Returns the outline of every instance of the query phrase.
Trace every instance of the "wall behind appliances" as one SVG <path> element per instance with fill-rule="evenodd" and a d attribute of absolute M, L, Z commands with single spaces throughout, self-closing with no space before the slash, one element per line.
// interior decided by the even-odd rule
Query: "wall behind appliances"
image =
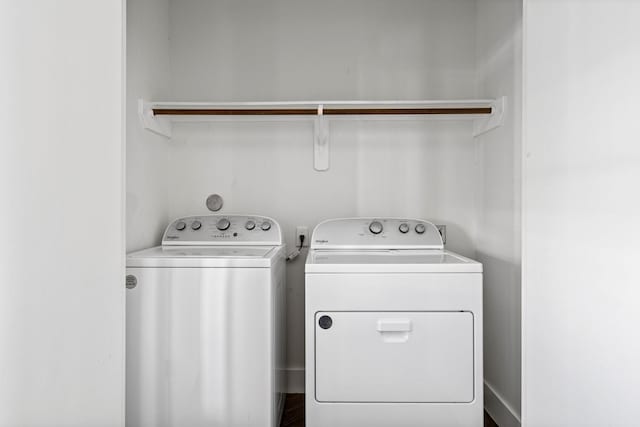
<path fill-rule="evenodd" d="M 5 225 L 0 243 L 0 426 L 124 426 L 124 252 L 123 167 L 124 17 L 123 2 L 108 0 L 62 0 L 0 1 L 0 125 L 2 153 L 0 157 L 0 222 Z"/>
<path fill-rule="evenodd" d="M 170 2 L 172 82 L 172 99 L 232 101 L 252 100 L 369 99 L 472 98 L 475 92 L 475 1 L 394 1 L 366 0 L 338 1 L 284 0 L 239 2 L 183 0 Z M 470 122 L 436 121 L 414 122 L 382 122 L 364 121 L 360 123 L 331 122 L 331 170 L 320 173 L 313 170 L 311 123 L 301 122 L 179 124 L 174 127 L 174 136 L 170 146 L 169 183 L 170 217 L 207 212 L 203 203 L 208 194 L 218 192 L 225 198 L 224 212 L 247 212 L 271 215 L 283 224 L 288 247 L 294 246 L 295 225 L 315 226 L 323 218 L 357 216 L 402 216 L 426 218 L 448 225 L 450 248 L 474 257 L 473 235 L 475 212 L 476 155 Z M 291 391 L 302 391 L 304 360 L 304 255 L 288 267 L 288 351 Z"/>
<path fill-rule="evenodd" d="M 158 245 L 163 231 L 169 221 L 167 197 L 167 187 L 168 141 L 163 137 L 155 135 L 143 129 L 140 125 L 137 108 L 138 99 L 168 99 L 170 66 L 169 55 L 169 0 L 127 0 L 127 181 L 126 185 L 127 199 L 127 251 Z"/>
<path fill-rule="evenodd" d="M 485 406 L 493 418 L 502 427 L 517 426 L 520 422 L 521 380 L 521 241 L 521 97 L 522 3 L 510 0 L 479 0 L 477 8 L 478 17 L 476 39 L 478 80 L 477 93 L 478 98 L 507 95 L 507 112 L 504 125 L 477 138 L 480 162 L 478 185 L 476 252 L 478 260 L 484 264 L 484 290 Z"/>
<path fill-rule="evenodd" d="M 633 1 L 553 1 L 529 0 L 525 2 L 524 73 L 523 278 L 523 426 L 635 426 L 639 421 L 640 343 L 638 338 L 640 287 L 638 260 L 640 256 L 640 199 L 638 189 L 640 178 L 640 126 L 637 103 L 640 98 L 640 26 L 640 3 Z"/>

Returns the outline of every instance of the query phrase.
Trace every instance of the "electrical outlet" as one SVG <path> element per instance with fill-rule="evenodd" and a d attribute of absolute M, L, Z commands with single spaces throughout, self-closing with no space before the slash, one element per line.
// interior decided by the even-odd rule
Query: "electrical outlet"
<path fill-rule="evenodd" d="M 436 225 L 437 228 L 441 235 L 443 242 L 443 244 L 446 244 L 446 225 Z"/>
<path fill-rule="evenodd" d="M 308 227 L 306 226 L 296 226 L 295 243 L 295 244 L 297 248 L 300 244 L 300 236 L 304 236 L 304 241 L 302 247 L 308 247 L 309 245 L 309 236 Z"/>

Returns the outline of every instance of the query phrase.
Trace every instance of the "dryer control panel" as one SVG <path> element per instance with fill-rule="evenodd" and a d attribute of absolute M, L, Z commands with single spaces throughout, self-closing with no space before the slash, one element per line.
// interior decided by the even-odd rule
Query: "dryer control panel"
<path fill-rule="evenodd" d="M 171 223 L 165 231 L 162 241 L 162 246 L 170 246 L 174 245 L 187 246 L 244 245 L 266 245 L 275 246 L 284 244 L 280 226 L 276 221 L 268 217 L 253 215 L 206 215 L 204 216 L 194 216 L 178 218 Z"/>
<path fill-rule="evenodd" d="M 442 237 L 436 226 L 430 222 L 418 219 L 394 218 L 347 218 L 327 220 L 321 223 L 314 229 L 311 243 L 311 247 L 317 249 L 444 249 Z"/>

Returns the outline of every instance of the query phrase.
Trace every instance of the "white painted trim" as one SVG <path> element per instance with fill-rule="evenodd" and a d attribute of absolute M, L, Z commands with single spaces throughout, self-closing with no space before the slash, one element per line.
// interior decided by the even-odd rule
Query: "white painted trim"
<path fill-rule="evenodd" d="M 303 367 L 285 368 L 286 388 L 285 387 L 286 393 L 305 393 L 305 370 Z"/>
<path fill-rule="evenodd" d="M 127 192 L 127 178 L 126 174 L 127 166 L 127 57 L 127 0 L 120 0 L 121 14 L 121 100 L 121 134 L 120 147 L 121 151 L 120 168 L 120 186 L 121 190 L 120 201 L 120 261 L 119 266 L 121 279 L 126 276 L 126 212 L 127 204 L 126 200 Z M 121 402 L 119 427 L 124 427 L 126 422 L 126 288 L 122 286 L 122 279 L 118 285 L 120 288 L 120 312 L 122 317 L 121 334 L 121 350 L 119 356 L 121 363 Z"/>
<path fill-rule="evenodd" d="M 521 419 L 524 426 L 528 425 L 528 393 L 527 389 L 528 377 L 528 362 L 527 358 L 528 326 L 527 318 L 528 308 L 528 283 L 529 279 L 527 255 L 528 237 L 526 232 L 528 219 L 528 175 L 527 171 L 528 145 L 527 135 L 528 111 L 527 106 L 528 92 L 527 88 L 528 76 L 527 70 L 528 60 L 528 51 L 527 47 L 528 37 L 528 9 L 530 0 L 523 0 L 522 13 L 522 35 L 521 44 L 522 48 L 521 83 L 521 126 L 520 130 L 521 146 L 520 164 L 521 169 L 520 220 L 521 228 L 520 232 L 521 280 Z"/>
<path fill-rule="evenodd" d="M 499 427 L 521 427 L 521 421 L 519 415 L 516 410 L 509 405 L 500 394 L 496 392 L 490 384 L 485 381 L 484 384 L 484 403 L 486 411 L 496 423 Z"/>

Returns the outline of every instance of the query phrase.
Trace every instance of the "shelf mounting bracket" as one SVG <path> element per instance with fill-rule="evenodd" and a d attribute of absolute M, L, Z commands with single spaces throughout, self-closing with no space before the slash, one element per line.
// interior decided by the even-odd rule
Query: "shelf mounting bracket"
<path fill-rule="evenodd" d="M 506 106 L 506 96 L 503 96 L 496 99 L 491 103 L 492 113 L 488 117 L 474 120 L 473 131 L 473 138 L 481 135 L 503 125 Z"/>
<path fill-rule="evenodd" d="M 317 171 L 325 171 L 329 169 L 329 126 L 327 117 L 323 113 L 323 105 L 319 104 L 317 111 L 317 116 L 314 123 L 314 169 Z"/>
<path fill-rule="evenodd" d="M 172 130 L 171 124 L 168 118 L 164 117 L 155 116 L 153 112 L 153 107 L 151 103 L 147 102 L 143 99 L 138 99 L 138 113 L 141 124 L 143 128 L 158 135 L 168 138 L 171 138 Z"/>

